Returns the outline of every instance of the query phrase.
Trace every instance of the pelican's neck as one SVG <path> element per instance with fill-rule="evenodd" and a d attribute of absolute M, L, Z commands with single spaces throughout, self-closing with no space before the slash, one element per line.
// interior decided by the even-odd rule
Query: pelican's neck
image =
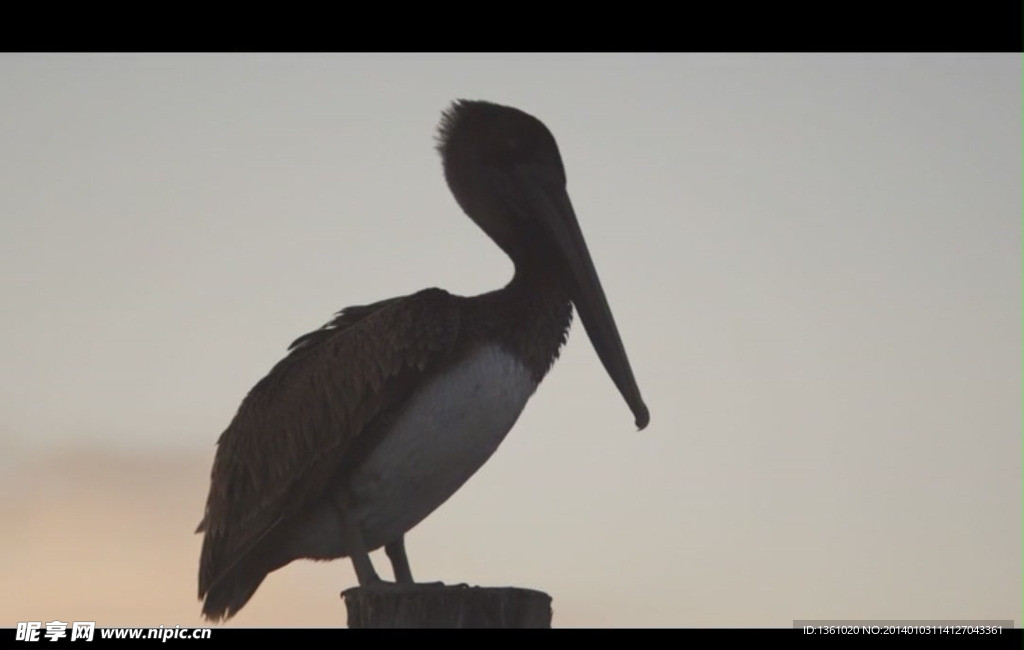
<path fill-rule="evenodd" d="M 572 298 L 571 279 L 567 273 L 555 267 L 539 265 L 524 265 L 517 262 L 514 277 L 504 288 L 483 296 L 480 305 L 486 313 L 482 321 L 490 323 L 487 330 L 505 332 L 501 336 L 513 347 L 513 351 L 529 368 L 538 382 L 544 377 L 557 357 L 559 350 L 565 341 L 572 318 Z"/>
<path fill-rule="evenodd" d="M 538 300 L 560 302 L 568 302 L 572 300 L 573 283 L 569 268 L 557 257 L 551 255 L 540 258 L 513 259 L 515 270 L 513 277 L 505 289 L 518 294 L 522 293 L 526 297 L 532 297 L 534 301 Z"/>

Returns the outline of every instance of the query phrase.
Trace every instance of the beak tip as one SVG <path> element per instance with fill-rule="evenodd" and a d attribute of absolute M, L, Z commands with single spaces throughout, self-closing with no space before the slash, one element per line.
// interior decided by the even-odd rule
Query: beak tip
<path fill-rule="evenodd" d="M 649 412 L 645 404 L 640 403 L 634 412 L 635 418 L 635 423 L 639 432 L 648 426 L 650 418 Z"/>

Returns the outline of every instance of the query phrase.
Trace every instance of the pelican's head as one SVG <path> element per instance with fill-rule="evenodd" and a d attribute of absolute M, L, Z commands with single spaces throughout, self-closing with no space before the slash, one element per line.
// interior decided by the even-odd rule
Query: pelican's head
<path fill-rule="evenodd" d="M 573 302 L 600 359 L 634 414 L 637 426 L 642 429 L 649 422 L 649 413 L 641 397 L 613 318 L 566 190 L 566 174 L 554 136 L 540 120 L 520 110 L 487 102 L 459 100 L 455 102 L 444 112 L 439 130 L 438 144 L 448 185 L 462 209 L 511 257 L 517 268 L 539 268 L 568 276 Z"/>

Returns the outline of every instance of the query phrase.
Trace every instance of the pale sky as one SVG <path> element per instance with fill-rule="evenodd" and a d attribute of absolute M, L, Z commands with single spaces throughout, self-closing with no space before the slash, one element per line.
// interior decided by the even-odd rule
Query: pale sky
<path fill-rule="evenodd" d="M 510 278 L 511 263 L 458 208 L 444 184 L 433 138 L 441 111 L 455 98 L 484 99 L 521 108 L 543 120 L 559 142 L 574 205 L 652 417 L 640 433 L 580 327 L 497 454 L 455 496 L 406 537 L 417 579 L 541 589 L 554 596 L 555 626 L 790 626 L 794 619 L 1021 619 L 1021 75 L 1020 54 L 641 55 L 3 54 L 0 58 L 0 281 L 2 285 L 0 463 L 0 552 L 13 566 L 0 574 L 0 628 L 28 620 L 96 620 L 98 625 L 198 625 L 197 536 L 216 441 L 247 391 L 284 355 L 287 344 L 342 309 L 435 285 L 466 296 L 498 288 Z M 243 626 L 343 626 L 338 592 L 357 583 L 349 561 L 295 563 L 272 574 L 232 624 Z"/>

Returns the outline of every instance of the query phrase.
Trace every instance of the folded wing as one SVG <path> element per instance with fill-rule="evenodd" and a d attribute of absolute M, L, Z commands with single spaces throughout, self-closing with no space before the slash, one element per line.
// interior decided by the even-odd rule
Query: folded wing
<path fill-rule="evenodd" d="M 218 443 L 205 515 L 196 532 L 205 532 L 199 572 L 199 597 L 204 600 L 204 615 L 214 619 L 231 615 L 247 601 L 268 572 L 281 564 L 270 547 L 281 540 L 273 534 L 326 493 L 358 437 L 376 417 L 400 406 L 422 375 L 444 363 L 454 345 L 459 329 L 458 298 L 438 289 L 428 289 L 412 295 L 343 310 L 329 324 L 296 340 L 283 360 L 250 391 Z"/>

